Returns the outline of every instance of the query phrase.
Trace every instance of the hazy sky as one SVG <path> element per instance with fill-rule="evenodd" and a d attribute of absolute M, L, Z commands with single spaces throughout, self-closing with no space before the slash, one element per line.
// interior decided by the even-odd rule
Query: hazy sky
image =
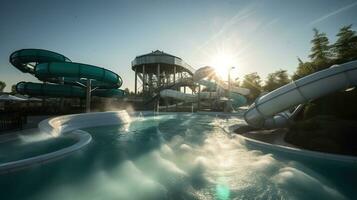
<path fill-rule="evenodd" d="M 290 74 L 294 71 L 297 65 L 297 55 L 306 61 L 310 48 L 310 41 L 313 35 L 312 28 L 315 27 L 327 34 L 332 42 L 336 41 L 335 36 L 341 26 L 345 25 L 354 24 L 353 30 L 357 30 L 357 1 L 349 0 L 273 0 L 251 1 L 236 0 L 224 1 L 215 0 L 169 1 L 158 0 L 136 1 L 100 1 L 58 0 L 52 1 L 28 0 L 24 1 L 14 0 L 2 0 L 0 8 L 0 79 L 8 84 L 6 91 L 10 91 L 11 85 L 23 80 L 28 81 L 37 81 L 31 75 L 20 72 L 8 63 L 9 55 L 15 50 L 25 48 L 42 48 L 58 52 L 68 57 L 73 61 L 96 65 L 110 69 L 119 74 L 124 80 L 123 88 L 128 87 L 132 89 L 134 85 L 134 74 L 130 67 L 133 59 L 138 55 L 147 53 L 157 49 L 180 57 L 195 68 L 212 64 L 212 57 L 223 52 L 234 56 L 234 64 L 237 68 L 236 75 L 241 75 L 256 71 L 264 78 L 268 73 L 281 68 L 288 70 Z"/>

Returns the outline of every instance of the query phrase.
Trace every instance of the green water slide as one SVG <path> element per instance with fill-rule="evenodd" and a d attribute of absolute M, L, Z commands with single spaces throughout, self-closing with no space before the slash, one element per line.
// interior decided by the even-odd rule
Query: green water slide
<path fill-rule="evenodd" d="M 103 97 L 119 97 L 124 96 L 124 90 L 117 89 L 122 85 L 122 80 L 120 76 L 113 72 L 104 68 L 80 63 L 75 63 L 63 55 L 51 51 L 40 49 L 22 49 L 12 53 L 10 56 L 10 63 L 22 72 L 31 74 L 45 83 L 19 82 L 16 86 L 16 90 L 21 94 L 25 94 L 33 96 L 66 97 L 86 97 L 86 88 L 88 84 L 89 79 L 91 95 Z"/>

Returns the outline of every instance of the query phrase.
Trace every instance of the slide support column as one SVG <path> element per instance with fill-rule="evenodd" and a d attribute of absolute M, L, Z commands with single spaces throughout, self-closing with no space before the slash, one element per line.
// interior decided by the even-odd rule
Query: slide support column
<path fill-rule="evenodd" d="M 176 66 L 174 66 L 174 70 L 173 81 L 174 85 L 176 82 Z"/>
<path fill-rule="evenodd" d="M 64 99 L 62 96 L 60 99 L 60 108 L 61 112 L 63 112 L 64 106 Z M 61 77 L 60 80 L 60 85 L 64 85 L 64 77 Z"/>
<path fill-rule="evenodd" d="M 137 66 L 135 69 L 135 95 L 137 95 Z"/>
<path fill-rule="evenodd" d="M 157 80 L 158 84 L 157 82 L 157 87 L 160 87 L 161 83 L 160 74 L 160 64 L 158 64 L 157 67 Z"/>
<path fill-rule="evenodd" d="M 199 83 L 198 88 L 198 98 L 197 107 L 197 111 L 201 110 L 200 109 L 200 96 L 201 90 L 201 86 Z"/>
<path fill-rule="evenodd" d="M 142 88 L 144 94 L 145 91 L 146 79 L 145 65 L 144 64 L 142 69 L 143 77 L 143 90 Z"/>
<path fill-rule="evenodd" d="M 86 92 L 86 112 L 88 113 L 90 112 L 91 100 L 91 79 L 87 79 Z"/>

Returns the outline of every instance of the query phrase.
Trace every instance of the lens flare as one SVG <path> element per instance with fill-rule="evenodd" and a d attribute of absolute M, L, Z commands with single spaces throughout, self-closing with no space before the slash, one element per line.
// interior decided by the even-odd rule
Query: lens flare
<path fill-rule="evenodd" d="M 233 79 L 239 76 L 239 72 L 237 69 L 237 67 L 241 66 L 239 65 L 239 61 L 236 55 L 227 51 L 218 51 L 212 56 L 210 62 L 210 66 L 214 67 L 218 75 L 221 76 L 222 79 L 227 80 L 228 78 L 228 73 L 230 73 L 231 77 Z"/>

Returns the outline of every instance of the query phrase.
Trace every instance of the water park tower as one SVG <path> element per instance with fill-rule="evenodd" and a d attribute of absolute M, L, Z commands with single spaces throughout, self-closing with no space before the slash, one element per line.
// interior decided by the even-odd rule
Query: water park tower
<path fill-rule="evenodd" d="M 221 104 L 220 97 L 224 94 L 221 92 L 227 90 L 227 85 L 217 78 L 215 82 L 211 82 L 211 80 L 202 80 L 207 78 L 211 79 L 215 73 L 214 69 L 211 67 L 204 67 L 196 70 L 186 63 L 180 58 L 163 52 L 163 51 L 156 50 L 148 54 L 137 56 L 132 62 L 132 70 L 135 71 L 135 94 L 143 97 L 143 100 L 148 107 L 153 107 L 157 110 L 163 109 L 167 111 L 172 108 L 177 111 L 180 110 L 187 110 L 188 106 L 192 112 L 196 106 L 196 110 L 204 109 L 212 110 L 215 104 Z M 240 94 L 236 94 L 240 97 L 235 98 L 239 105 L 241 105 L 243 101 Z M 242 93 L 242 88 L 235 88 L 238 93 Z M 200 91 L 202 85 L 206 91 Z M 216 87 L 218 83 L 221 87 Z M 216 91 L 218 88 L 220 92 Z M 247 93 L 245 90 L 243 93 Z M 216 108 L 220 106 L 215 106 Z"/>
<path fill-rule="evenodd" d="M 183 79 L 187 78 L 192 77 L 194 70 L 191 66 L 184 62 L 181 58 L 165 53 L 162 51 L 157 50 L 150 53 L 138 56 L 132 61 L 132 70 L 135 71 L 135 94 L 141 93 L 145 95 L 151 95 L 158 91 L 162 88 L 177 85 L 178 82 L 182 82 Z M 185 91 L 187 89 L 183 86 Z"/>

